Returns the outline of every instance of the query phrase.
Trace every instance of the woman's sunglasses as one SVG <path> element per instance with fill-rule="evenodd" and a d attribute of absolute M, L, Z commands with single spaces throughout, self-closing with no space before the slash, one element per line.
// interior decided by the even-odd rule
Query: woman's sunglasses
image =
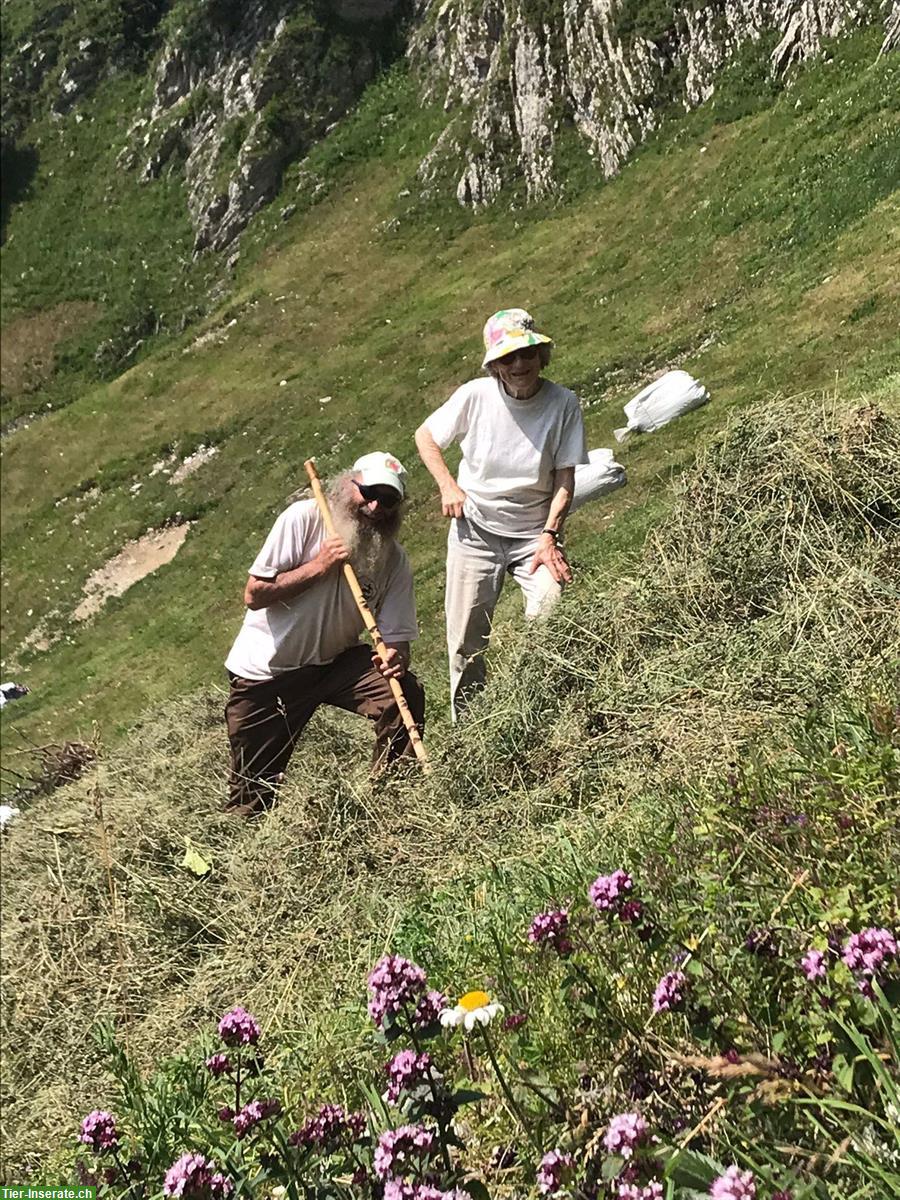
<path fill-rule="evenodd" d="M 354 480 L 355 485 L 364 499 L 368 502 L 376 501 L 383 507 L 389 509 L 397 507 L 402 501 L 403 497 L 395 489 L 390 488 L 386 491 L 380 490 L 380 485 L 366 485 Z"/>
<path fill-rule="evenodd" d="M 520 356 L 527 359 L 533 359 L 539 352 L 539 348 L 536 344 L 530 346 L 522 347 L 514 350 L 503 356 L 498 360 L 505 363 L 512 363 L 516 358 Z"/>

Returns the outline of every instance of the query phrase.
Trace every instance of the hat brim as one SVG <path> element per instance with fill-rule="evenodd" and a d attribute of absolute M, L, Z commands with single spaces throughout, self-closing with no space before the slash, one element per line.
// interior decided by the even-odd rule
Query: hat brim
<path fill-rule="evenodd" d="M 381 485 L 390 487 L 397 491 L 401 498 L 405 498 L 405 487 L 395 474 L 388 471 L 381 471 L 369 469 L 364 470 L 359 473 L 363 476 L 362 482 L 367 486 L 377 486 Z"/>
<path fill-rule="evenodd" d="M 546 345 L 553 345 L 552 338 L 533 331 L 523 331 L 508 336 L 487 350 L 481 366 L 485 367 L 490 363 L 516 350 L 531 346 Z"/>

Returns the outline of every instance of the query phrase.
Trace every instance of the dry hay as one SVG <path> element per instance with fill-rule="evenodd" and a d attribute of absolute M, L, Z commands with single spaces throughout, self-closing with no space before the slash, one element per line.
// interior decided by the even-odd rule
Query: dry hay
<path fill-rule="evenodd" d="M 742 415 L 685 476 L 671 516 L 618 583 L 584 578 L 540 638 L 503 631 L 492 683 L 466 727 L 430 740 L 436 771 L 372 786 L 366 776 L 368 732 L 360 722 L 328 712 L 317 715 L 294 759 L 282 803 L 260 823 L 239 826 L 219 812 L 226 761 L 219 697 L 179 700 L 138 727 L 123 750 L 70 788 L 35 802 L 4 838 L 4 1089 L 18 1098 L 6 1131 L 7 1158 L 22 1173 L 69 1132 L 78 1116 L 103 1098 L 90 1024 L 107 1013 L 145 1065 L 181 1046 L 236 1000 L 256 1010 L 266 1026 L 300 1036 L 323 1089 L 360 1011 L 364 970 L 390 942 L 398 916 L 418 892 L 534 851 L 555 821 L 575 837 L 579 828 L 602 840 L 604 826 L 655 822 L 677 798 L 674 788 L 700 774 L 718 772 L 756 733 L 777 744 L 784 723 L 829 696 L 868 682 L 896 658 L 900 450 L 897 422 L 871 409 L 851 413 L 787 404 Z M 187 836 L 213 867 L 201 880 L 180 866 Z"/>

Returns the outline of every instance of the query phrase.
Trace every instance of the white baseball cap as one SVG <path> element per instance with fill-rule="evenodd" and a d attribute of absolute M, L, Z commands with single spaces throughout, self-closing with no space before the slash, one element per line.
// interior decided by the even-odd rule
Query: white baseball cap
<path fill-rule="evenodd" d="M 405 497 L 405 483 L 407 472 L 398 459 L 389 453 L 381 452 L 372 452 L 361 457 L 353 465 L 352 472 L 360 476 L 360 482 L 366 486 L 387 485 L 398 491 L 401 497 Z"/>

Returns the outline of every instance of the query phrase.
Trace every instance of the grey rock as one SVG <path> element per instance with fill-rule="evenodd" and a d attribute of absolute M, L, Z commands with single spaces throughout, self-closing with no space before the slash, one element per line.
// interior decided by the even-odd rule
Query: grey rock
<path fill-rule="evenodd" d="M 818 54 L 824 39 L 835 37 L 873 19 L 873 6 L 863 0 L 725 0 L 710 5 L 674 4 L 659 28 L 634 28 L 634 13 L 617 0 L 558 0 L 559 18 L 550 23 L 538 14 L 555 10 L 524 0 L 419 0 L 407 56 L 421 83 L 422 100 L 443 102 L 449 123 L 418 169 L 423 194 L 447 185 L 452 175 L 459 203 L 476 207 L 492 202 L 505 188 L 523 186 L 529 200 L 551 195 L 558 187 L 558 142 L 562 122 L 571 122 L 604 176 L 615 175 L 638 144 L 657 128 L 664 108 L 675 98 L 687 111 L 707 101 L 714 92 L 718 75 L 744 46 L 773 35 L 778 39 L 769 66 L 776 77 Z M 896 0 L 888 20 L 887 49 L 900 38 L 900 3 Z"/>

